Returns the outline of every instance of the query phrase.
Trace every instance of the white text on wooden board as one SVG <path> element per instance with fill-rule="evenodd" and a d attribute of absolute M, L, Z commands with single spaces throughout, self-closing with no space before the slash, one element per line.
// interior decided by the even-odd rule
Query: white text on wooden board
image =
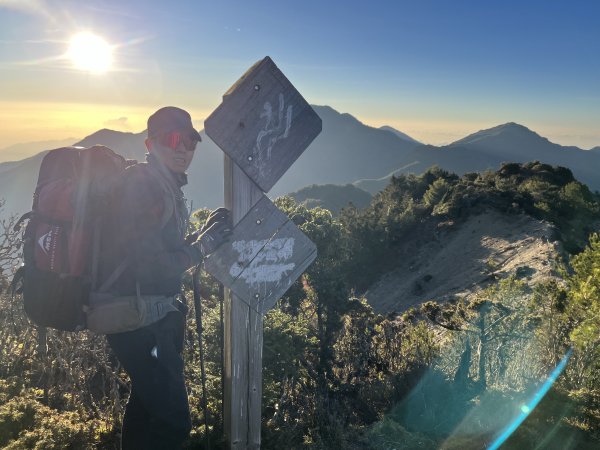
<path fill-rule="evenodd" d="M 229 288 L 242 300 L 258 312 L 264 313 L 274 306 L 277 301 L 317 256 L 316 246 L 298 229 L 296 225 L 264 195 L 241 221 L 236 225 L 230 242 L 225 244 L 205 260 L 205 267 L 207 271 Z"/>

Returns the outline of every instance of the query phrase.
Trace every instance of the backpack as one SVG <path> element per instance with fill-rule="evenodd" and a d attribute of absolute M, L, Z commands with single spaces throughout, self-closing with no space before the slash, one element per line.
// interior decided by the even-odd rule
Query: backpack
<path fill-rule="evenodd" d="M 37 325 L 67 331 L 75 331 L 87 328 L 85 311 L 90 292 L 95 283 L 99 245 L 101 220 L 110 207 L 112 196 L 119 184 L 127 167 L 135 162 L 124 158 L 105 146 L 97 145 L 89 148 L 67 147 L 50 150 L 42 160 L 33 199 L 32 209 L 19 220 L 18 227 L 25 220 L 29 220 L 23 234 L 23 266 L 16 272 L 12 282 L 14 292 L 23 294 L 24 309 L 29 318 Z"/>

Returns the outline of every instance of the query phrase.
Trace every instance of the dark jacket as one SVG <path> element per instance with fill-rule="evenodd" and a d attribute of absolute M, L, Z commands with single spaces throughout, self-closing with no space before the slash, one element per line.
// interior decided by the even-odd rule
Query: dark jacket
<path fill-rule="evenodd" d="M 182 275 L 191 266 L 200 262 L 200 256 L 197 250 L 190 247 L 185 241 L 189 215 L 181 187 L 187 183 L 187 175 L 173 173 L 160 163 L 153 155 L 149 154 L 145 163 L 139 163 L 128 168 L 112 202 L 112 210 L 102 227 L 101 250 L 99 277 L 100 283 L 107 279 L 122 262 L 128 258 L 128 265 L 125 271 L 109 290 L 119 295 L 133 295 L 136 291 L 136 281 L 139 282 L 141 294 L 162 294 L 170 296 L 180 292 Z"/>

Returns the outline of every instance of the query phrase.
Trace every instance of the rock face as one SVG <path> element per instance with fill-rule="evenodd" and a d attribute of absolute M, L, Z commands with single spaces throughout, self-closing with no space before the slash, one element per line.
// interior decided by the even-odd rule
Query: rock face
<path fill-rule="evenodd" d="M 484 288 L 493 281 L 515 275 L 532 284 L 549 277 L 556 277 L 554 262 L 561 253 L 559 242 L 554 241 L 555 230 L 551 224 L 539 221 L 527 215 L 506 215 L 493 211 L 469 217 L 462 223 L 441 223 L 431 232 L 432 238 L 421 244 L 407 238 L 406 248 L 397 268 L 381 277 L 364 295 L 377 313 L 400 312 L 429 300 L 442 301 L 455 297 L 469 296 Z"/>

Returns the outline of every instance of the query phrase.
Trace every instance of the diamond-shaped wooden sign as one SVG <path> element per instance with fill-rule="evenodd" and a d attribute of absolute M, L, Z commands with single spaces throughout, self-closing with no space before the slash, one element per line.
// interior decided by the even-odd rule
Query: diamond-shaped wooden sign
<path fill-rule="evenodd" d="M 235 227 L 230 241 L 222 246 L 215 252 L 207 257 L 204 262 L 206 270 L 231 290 L 241 299 L 258 312 L 263 314 L 273 307 L 291 285 L 304 271 L 316 257 L 317 251 L 315 244 L 298 229 L 296 225 L 264 195 L 242 219 Z"/>
<path fill-rule="evenodd" d="M 229 90 L 224 96 L 221 104 L 205 121 L 205 132 L 246 174 L 264 192 L 268 192 L 321 131 L 322 123 L 320 118 L 268 56 L 249 69 Z"/>

